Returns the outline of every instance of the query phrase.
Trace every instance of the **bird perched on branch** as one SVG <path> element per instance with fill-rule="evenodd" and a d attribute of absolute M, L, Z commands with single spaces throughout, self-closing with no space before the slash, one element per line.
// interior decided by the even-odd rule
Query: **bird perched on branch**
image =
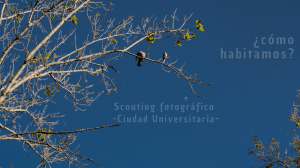
<path fill-rule="evenodd" d="M 136 59 L 138 58 L 138 63 L 137 66 L 141 66 L 141 64 L 146 55 L 143 51 L 139 51 L 136 55 L 140 56 L 139 59 L 137 56 Z M 140 58 L 141 57 L 143 58 Z"/>
<path fill-rule="evenodd" d="M 162 59 L 163 57 L 163 62 L 164 64 L 167 57 L 167 53 L 165 52 L 164 51 L 163 55 Z"/>

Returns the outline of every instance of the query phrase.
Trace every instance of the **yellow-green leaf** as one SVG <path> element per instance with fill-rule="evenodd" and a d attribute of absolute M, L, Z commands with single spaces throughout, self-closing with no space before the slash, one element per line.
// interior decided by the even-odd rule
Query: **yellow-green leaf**
<path fill-rule="evenodd" d="M 137 31 L 141 30 L 139 26 L 140 25 L 137 25 L 136 30 L 139 30 Z"/>
<path fill-rule="evenodd" d="M 45 168 L 46 168 L 46 163 L 44 162 L 42 162 L 41 166 Z"/>
<path fill-rule="evenodd" d="M 197 24 L 201 22 L 203 20 L 196 20 L 196 22 Z"/>
<path fill-rule="evenodd" d="M 15 20 L 18 22 L 16 23 L 20 23 L 20 16 L 17 15 L 15 18 Z"/>
<path fill-rule="evenodd" d="M 77 26 L 77 22 L 78 18 L 74 15 L 73 16 L 71 19 L 71 20 L 74 25 L 74 22 Z"/>
<path fill-rule="evenodd" d="M 180 41 L 178 39 L 176 42 L 176 45 L 182 46 Z"/>
<path fill-rule="evenodd" d="M 202 24 L 199 23 L 196 27 L 198 30 L 203 31 L 204 31 Z"/>
<path fill-rule="evenodd" d="M 189 40 L 190 36 L 188 32 L 187 31 L 184 37 L 184 39 L 185 39 Z"/>
<path fill-rule="evenodd" d="M 152 32 L 149 32 L 147 33 L 148 37 L 147 36 L 146 41 L 154 43 L 154 39 L 155 40 L 152 34 L 150 33 Z"/>

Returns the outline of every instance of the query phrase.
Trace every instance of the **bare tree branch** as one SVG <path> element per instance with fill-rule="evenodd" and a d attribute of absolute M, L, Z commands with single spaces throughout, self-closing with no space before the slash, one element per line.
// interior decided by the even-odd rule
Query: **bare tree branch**
<path fill-rule="evenodd" d="M 113 91 L 117 92 L 117 86 L 114 82 L 114 76 L 107 72 L 111 70 L 117 75 L 122 74 L 122 67 L 113 66 L 113 62 L 124 55 L 131 60 L 131 56 L 151 62 L 161 64 L 162 70 L 168 72 L 173 71 L 179 77 L 185 79 L 194 94 L 200 97 L 195 91 L 192 84 L 211 85 L 201 82 L 205 79 L 197 79 L 196 74 L 189 75 L 191 69 L 184 71 L 184 66 L 176 66 L 178 56 L 174 56 L 174 60 L 162 61 L 160 56 L 151 55 L 150 45 L 156 45 L 155 41 L 165 38 L 174 38 L 176 46 L 185 40 L 189 41 L 196 36 L 192 31 L 202 26 L 198 19 L 196 27 L 190 28 L 184 28 L 192 15 L 184 18 L 181 24 L 176 16 L 176 9 L 171 18 L 166 17 L 160 22 L 153 16 L 143 19 L 141 26 L 133 26 L 133 15 L 119 21 L 115 18 L 102 22 L 112 10 L 113 3 L 108 6 L 101 2 L 89 0 L 33 0 L 25 1 L 20 5 L 6 0 L 1 3 L 0 23 L 3 33 L 0 39 L 2 43 L 2 52 L 0 59 L 0 140 L 14 140 L 23 142 L 23 148 L 28 147 L 41 158 L 41 162 L 37 163 L 37 167 L 50 166 L 54 163 L 66 161 L 71 165 L 81 167 L 85 165 L 84 161 L 88 161 L 96 166 L 101 167 L 95 161 L 79 154 L 76 147 L 73 151 L 72 146 L 80 132 L 109 127 L 120 126 L 115 124 L 71 131 L 52 131 L 64 115 L 57 113 L 47 113 L 47 106 L 55 102 L 55 96 L 61 92 L 65 93 L 64 98 L 72 103 L 75 109 L 85 111 L 83 107 L 91 105 L 101 95 L 105 92 L 109 94 Z M 85 14 L 93 32 L 79 32 L 86 33 L 86 40 L 78 43 L 76 33 L 80 27 L 71 29 L 69 33 L 64 34 L 61 27 L 69 23 L 75 26 L 82 23 L 76 16 Z M 136 54 L 135 45 L 147 41 L 148 55 L 144 58 Z M 87 75 L 94 75 L 100 78 L 100 82 L 90 83 L 87 79 Z M 91 88 L 96 84 L 103 85 L 103 90 L 96 93 Z M 30 120 L 25 119 L 24 115 L 29 116 Z M 37 107 L 44 106 L 42 110 Z M 69 43 L 71 47 L 65 47 Z"/>

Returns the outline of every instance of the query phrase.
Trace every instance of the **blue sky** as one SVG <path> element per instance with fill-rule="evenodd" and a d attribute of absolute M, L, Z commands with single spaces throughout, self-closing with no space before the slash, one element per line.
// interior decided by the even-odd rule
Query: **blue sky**
<path fill-rule="evenodd" d="M 171 56 L 171 60 L 178 60 L 177 66 L 185 65 L 185 70 L 193 67 L 192 73 L 197 73 L 197 77 L 208 83 L 215 83 L 211 86 L 194 85 L 194 89 L 203 99 L 196 97 L 190 90 L 187 83 L 183 78 L 179 78 L 172 72 L 168 73 L 162 70 L 160 66 L 144 61 L 141 67 L 137 67 L 133 56 L 125 55 L 112 63 L 123 75 L 112 72 L 109 73 L 116 84 L 123 85 L 118 87 L 118 95 L 114 92 L 109 95 L 103 94 L 90 107 L 86 107 L 86 111 L 75 111 L 71 104 L 62 98 L 57 97 L 57 104 L 48 107 L 49 111 L 67 115 L 61 120 L 59 128 L 64 129 L 63 120 L 67 125 L 69 130 L 119 123 L 115 118 L 119 115 L 147 117 L 148 123 L 121 123 L 119 127 L 103 129 L 80 133 L 75 146 L 81 144 L 78 149 L 82 155 L 93 158 L 97 163 L 103 164 L 102 168 L 137 167 L 149 168 L 154 167 L 158 168 L 169 167 L 177 168 L 186 167 L 210 168 L 219 167 L 244 167 L 259 166 L 254 157 L 247 158 L 248 148 L 253 147 L 251 140 L 251 135 L 261 135 L 265 144 L 272 138 L 279 141 L 283 151 L 292 137 L 286 134 L 295 128 L 292 122 L 287 119 L 296 97 L 296 92 L 299 88 L 299 53 L 298 49 L 300 36 L 299 32 L 300 20 L 299 1 L 293 0 L 288 1 L 270 0 L 259 1 L 231 0 L 198 1 L 194 0 L 176 1 L 167 0 L 163 1 L 154 0 L 148 3 L 143 3 L 139 1 L 126 1 L 114 0 L 114 9 L 106 18 L 115 18 L 120 21 L 129 16 L 134 16 L 134 25 L 141 24 L 141 19 L 155 15 L 160 22 L 166 14 L 170 16 L 177 9 L 177 16 L 181 22 L 184 16 L 194 14 L 185 27 L 194 27 L 196 19 L 201 19 L 205 32 L 195 31 L 196 38 L 189 41 L 182 42 L 182 47 L 174 46 L 174 38 L 158 40 L 150 47 L 150 58 L 159 59 L 165 50 Z M 0 152 L 0 166 L 8 167 L 12 161 L 16 168 L 36 166 L 36 155 L 31 151 L 30 157 L 26 156 L 20 142 L 6 142 L 0 142 L 1 147 L 5 152 Z M 268 51 L 273 54 L 285 52 L 286 57 L 264 59 L 246 58 L 221 59 L 221 50 L 228 54 L 230 50 L 236 55 L 236 50 L 258 52 Z M 172 117 L 213 117 L 215 122 L 187 123 L 152 123 L 152 115 Z M 160 111 L 162 102 L 165 105 L 189 105 L 193 104 L 210 105 L 214 110 L 184 111 L 176 110 Z M 139 110 L 116 110 L 115 102 L 119 105 L 155 105 L 155 111 Z M 129 50 L 133 53 L 147 50 L 147 43 L 143 42 Z M 281 45 L 276 42 L 277 37 L 283 37 L 287 40 L 285 45 Z M 95 84 L 95 91 L 101 91 L 104 86 Z M 90 82 L 99 82 L 101 78 L 93 77 Z M 66 167 L 67 163 L 54 165 L 54 167 Z M 256 37 L 259 48 L 255 48 Z M 79 23 L 78 29 L 85 27 Z M 274 45 L 270 37 L 275 39 Z"/>

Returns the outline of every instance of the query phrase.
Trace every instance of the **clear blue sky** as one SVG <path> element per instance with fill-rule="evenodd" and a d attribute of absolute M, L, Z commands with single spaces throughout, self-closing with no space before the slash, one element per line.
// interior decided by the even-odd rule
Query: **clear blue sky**
<path fill-rule="evenodd" d="M 141 67 L 137 67 L 133 56 L 125 55 L 113 64 L 123 74 L 109 73 L 116 83 L 123 86 L 118 86 L 118 95 L 114 92 L 109 95 L 104 94 L 95 102 L 83 112 L 74 110 L 70 103 L 61 98 L 57 97 L 58 105 L 48 107 L 49 112 L 59 112 L 66 115 L 63 119 L 67 125 L 69 130 L 119 123 L 116 119 L 118 115 L 147 117 L 147 123 L 123 123 L 118 127 L 91 131 L 80 134 L 74 147 L 81 144 L 78 149 L 82 155 L 93 158 L 97 163 L 103 164 L 102 168 L 119 168 L 123 167 L 138 168 L 163 168 L 168 167 L 179 168 L 186 167 L 197 168 L 234 167 L 244 167 L 259 166 L 255 160 L 254 156 L 247 158 L 248 148 L 253 147 L 251 140 L 251 135 L 261 135 L 264 143 L 269 141 L 273 137 L 281 143 L 282 150 L 284 150 L 292 136 L 287 136 L 288 132 L 295 128 L 292 123 L 287 117 L 296 98 L 296 91 L 299 87 L 299 52 L 300 2 L 296 0 L 283 1 L 277 0 L 247 0 L 223 0 L 205 1 L 187 0 L 183 1 L 169 0 L 154 0 L 150 2 L 113 0 L 114 8 L 107 18 L 115 18 L 120 21 L 129 16 L 134 16 L 134 26 L 141 25 L 142 18 L 151 17 L 155 12 L 160 22 L 166 14 L 170 16 L 177 9 L 177 16 L 181 22 L 184 16 L 194 13 L 186 27 L 194 27 L 196 19 L 201 19 L 205 32 L 195 31 L 196 38 L 188 42 L 183 42 L 181 47 L 174 45 L 174 39 L 157 40 L 151 47 L 151 57 L 157 59 L 162 56 L 163 51 L 167 51 L 172 60 L 179 59 L 177 65 L 181 66 L 185 62 L 185 71 L 194 66 L 192 72 L 199 74 L 197 78 L 206 79 L 206 83 L 215 83 L 211 86 L 194 85 L 195 92 L 206 98 L 202 99 L 195 96 L 188 87 L 188 83 L 182 78 L 178 79 L 174 72 L 167 73 L 158 65 L 153 66 L 151 62 L 144 61 Z M 0 167 L 8 167 L 12 161 L 16 168 L 36 166 L 36 156 L 31 150 L 29 159 L 25 154 L 20 142 L 1 141 Z M 215 122 L 187 123 L 153 123 L 152 115 L 162 117 L 213 117 Z M 194 111 L 189 109 L 184 112 L 178 110 L 160 111 L 162 102 L 165 105 L 190 105 L 194 104 L 209 105 L 214 109 Z M 119 105 L 155 105 L 154 113 L 149 110 L 116 110 L 115 102 Z M 143 42 L 129 50 L 135 54 L 140 50 L 147 51 L 147 43 Z M 221 59 L 221 51 L 226 52 L 227 58 L 231 51 L 235 54 L 233 59 Z M 236 59 L 236 50 L 247 53 L 247 58 Z M 261 59 L 263 50 L 272 53 L 272 59 Z M 287 40 L 285 45 L 277 43 L 277 37 L 283 37 Z M 95 91 L 103 90 L 103 85 L 95 85 Z M 68 166 L 64 163 L 52 165 L 57 168 Z M 101 78 L 93 77 L 91 81 L 99 82 Z M 259 59 L 254 59 L 255 52 L 260 53 Z M 254 47 L 256 37 L 259 48 Z M 60 121 L 60 128 L 64 129 L 63 121 Z M 79 17 L 78 27 L 83 26 Z M 274 37 L 274 44 L 268 39 Z M 251 60 L 248 54 L 253 51 Z M 280 57 L 275 59 L 278 51 Z M 281 52 L 285 52 L 285 59 Z"/>

